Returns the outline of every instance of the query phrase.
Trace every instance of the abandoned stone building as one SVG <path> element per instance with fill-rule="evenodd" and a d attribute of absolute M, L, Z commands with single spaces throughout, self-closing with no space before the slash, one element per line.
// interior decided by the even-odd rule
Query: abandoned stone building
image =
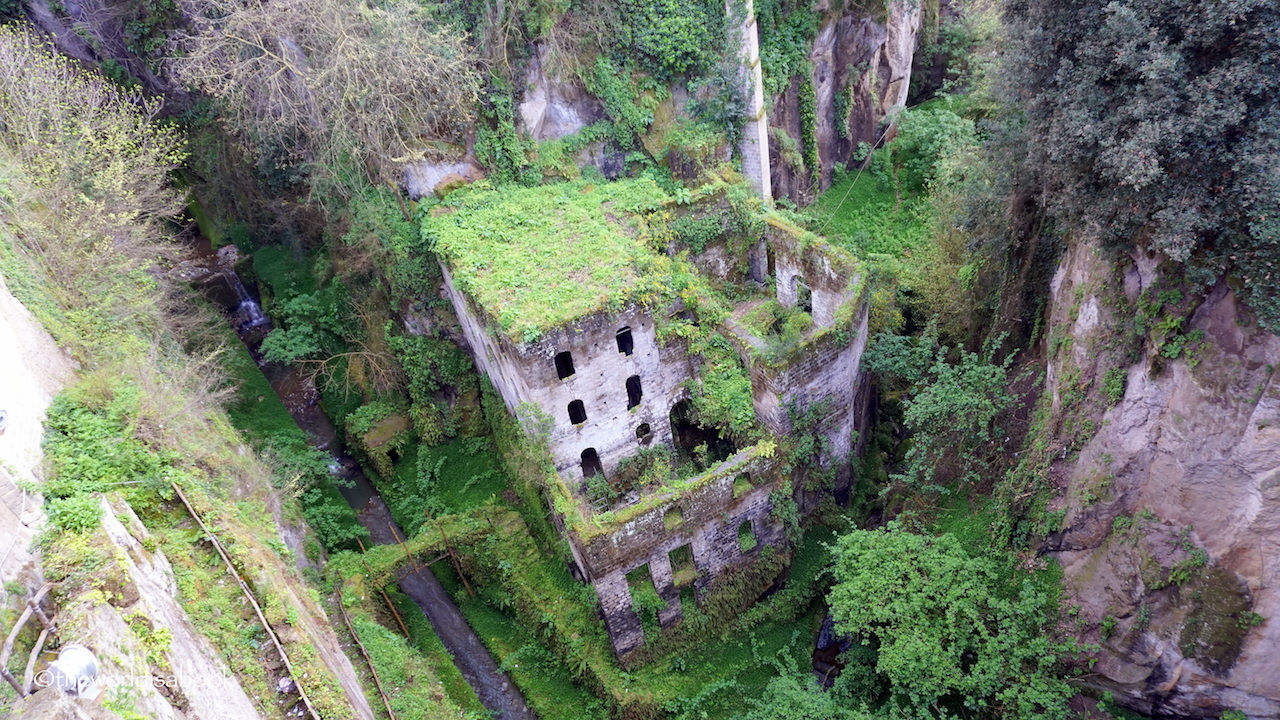
<path fill-rule="evenodd" d="M 494 198 L 471 213 L 439 217 L 436 248 L 442 263 L 445 287 L 475 361 L 517 417 L 541 417 L 556 475 L 547 478 L 547 496 L 584 578 L 596 589 L 615 650 L 622 657 L 645 644 L 642 623 L 633 606 L 633 585 L 650 581 L 665 606 L 656 614 L 662 628 L 682 617 L 681 590 L 688 587 L 698 597 L 724 572 L 751 563 L 766 546 L 786 550 L 789 534 L 771 499 L 787 484 L 776 450 L 791 430 L 791 407 L 819 408 L 814 431 L 826 438 L 826 461 L 838 466 L 836 489 L 848 486 L 847 462 L 866 423 L 867 385 L 859 364 L 866 341 L 867 306 L 856 260 L 811 234 L 771 217 L 737 262 L 725 242 L 712 243 L 694 257 L 656 251 L 641 213 L 621 213 L 607 186 L 625 186 L 630 181 L 577 191 L 606 194 L 569 207 L 553 187 L 519 191 L 528 196 Z M 681 335 L 663 331 L 673 322 L 721 335 L 733 346 L 750 381 L 758 441 L 736 448 L 691 422 L 688 408 L 702 361 Z M 712 283 L 734 280 L 757 289 L 757 297 L 716 318 L 701 317 L 676 294 L 653 291 L 674 268 L 694 273 Z M 697 473 L 672 473 L 659 482 L 610 491 L 610 483 L 633 458 L 654 447 L 686 451 L 701 440 L 704 464 Z M 779 351 L 746 320 L 752 309 L 768 301 L 813 320 L 798 341 Z M 724 209 L 711 198 L 693 211 L 706 215 Z M 593 263 L 612 261 L 611 275 L 598 273 Z M 707 442 L 722 449 L 708 459 Z M 494 227 L 511 228 L 495 241 Z"/>

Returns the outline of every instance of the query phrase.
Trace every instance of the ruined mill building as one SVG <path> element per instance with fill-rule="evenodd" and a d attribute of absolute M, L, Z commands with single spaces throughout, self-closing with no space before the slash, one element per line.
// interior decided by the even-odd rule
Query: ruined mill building
<path fill-rule="evenodd" d="M 664 628 L 682 617 L 682 595 L 699 597 L 724 573 L 751 564 L 766 547 L 787 550 L 789 529 L 774 504 L 791 485 L 782 461 L 796 408 L 812 408 L 818 416 L 812 430 L 822 436 L 837 492 L 849 486 L 848 460 L 866 423 L 868 385 L 859 363 L 867 338 L 867 307 L 862 276 L 854 258 L 776 217 L 768 216 L 744 236 L 721 238 L 690 254 L 663 235 L 660 218 L 678 215 L 713 217 L 728 211 L 722 193 L 709 192 L 690 206 L 677 208 L 646 180 L 591 185 L 572 183 L 513 191 L 469 190 L 458 208 L 445 208 L 427 224 L 442 264 L 446 289 L 477 367 L 486 373 L 512 413 L 542 426 L 554 471 L 547 474 L 546 496 L 584 579 L 595 587 L 616 653 L 623 657 L 644 644 L 644 630 L 633 603 L 633 587 L 650 581 L 662 603 L 657 622 Z M 727 442 L 711 428 L 699 427 L 690 403 L 710 362 L 705 340 L 712 336 L 750 385 L 753 429 L 748 444 Z M 786 347 L 750 322 L 753 310 L 765 305 L 807 318 L 807 328 Z M 675 451 L 680 468 L 615 488 L 630 463 L 659 447 Z M 735 304 L 716 289 L 728 286 L 750 290 Z M 792 489 L 800 508 L 812 507 L 816 499 Z M 692 447 L 701 464 L 683 462 Z"/>

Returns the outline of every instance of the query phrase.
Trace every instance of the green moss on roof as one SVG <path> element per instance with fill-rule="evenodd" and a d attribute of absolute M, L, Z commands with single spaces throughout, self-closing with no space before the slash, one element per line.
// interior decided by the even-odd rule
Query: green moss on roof
<path fill-rule="evenodd" d="M 451 194 L 423 223 L 423 234 L 449 266 L 456 286 L 464 292 L 508 335 L 520 341 L 535 341 L 543 332 L 605 309 L 617 309 L 660 291 L 658 278 L 669 271 L 667 259 L 654 251 L 650 238 L 649 217 L 668 197 L 652 180 L 640 179 L 608 183 L 573 182 L 530 188 L 495 188 L 483 182 Z"/>

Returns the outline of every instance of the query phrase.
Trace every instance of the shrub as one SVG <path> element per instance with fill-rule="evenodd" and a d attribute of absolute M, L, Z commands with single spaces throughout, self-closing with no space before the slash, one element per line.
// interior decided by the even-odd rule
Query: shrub
<path fill-rule="evenodd" d="M 1114 367 L 1107 370 L 1104 376 L 1103 383 L 1103 391 L 1110 405 L 1117 405 L 1123 398 L 1126 390 L 1127 378 L 1127 373 L 1125 369 L 1120 367 Z"/>
<path fill-rule="evenodd" d="M 641 67 L 660 80 L 668 82 L 676 77 L 700 71 L 708 65 L 722 32 L 723 15 L 718 3 L 708 3 L 703 0 L 623 0 L 626 27 L 623 31 L 624 37 L 628 36 L 632 50 L 641 62 Z"/>
<path fill-rule="evenodd" d="M 942 707 L 957 705 L 982 715 L 999 710 L 1008 718 L 1065 718 L 1067 701 L 1074 692 L 1056 673 L 1058 658 L 1069 648 L 1054 642 L 1044 631 L 1056 603 L 1027 578 L 1010 595 L 1002 591 L 999 573 L 992 561 L 969 556 L 954 535 L 928 536 L 912 534 L 893 523 L 882 531 L 854 531 L 840 538 L 836 545 L 835 585 L 828 598 L 839 631 L 861 638 L 863 645 L 875 648 L 875 671 L 889 683 L 891 709 L 907 717 L 930 718 L 950 716 Z"/>

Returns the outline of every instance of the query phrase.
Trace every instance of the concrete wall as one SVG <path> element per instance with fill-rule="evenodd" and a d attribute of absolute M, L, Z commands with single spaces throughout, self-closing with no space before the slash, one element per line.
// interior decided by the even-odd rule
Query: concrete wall
<path fill-rule="evenodd" d="M 582 452 L 594 447 L 608 477 L 621 459 L 635 453 L 639 448 L 659 443 L 673 445 L 669 414 L 675 403 L 689 396 L 684 384 L 695 375 L 683 348 L 658 344 L 652 318 L 646 309 L 632 307 L 614 315 L 593 315 L 568 328 L 554 330 L 534 344 L 516 345 L 504 336 L 487 330 L 480 314 L 465 295 L 454 288 L 446 266 L 446 287 L 478 367 L 488 374 L 509 409 L 515 412 L 520 403 L 534 403 L 554 421 L 549 444 L 556 467 L 572 488 L 583 482 Z M 562 381 L 558 376 L 554 356 L 563 351 L 571 352 L 575 373 Z M 639 376 L 643 393 L 638 407 L 628 410 L 627 378 Z M 631 329 L 634 351 L 628 356 L 618 350 L 616 334 L 623 326 Z M 577 424 L 571 422 L 567 406 L 574 400 L 582 400 L 587 421 Z M 648 424 L 651 432 L 643 442 L 635 433 L 642 424 Z"/>

